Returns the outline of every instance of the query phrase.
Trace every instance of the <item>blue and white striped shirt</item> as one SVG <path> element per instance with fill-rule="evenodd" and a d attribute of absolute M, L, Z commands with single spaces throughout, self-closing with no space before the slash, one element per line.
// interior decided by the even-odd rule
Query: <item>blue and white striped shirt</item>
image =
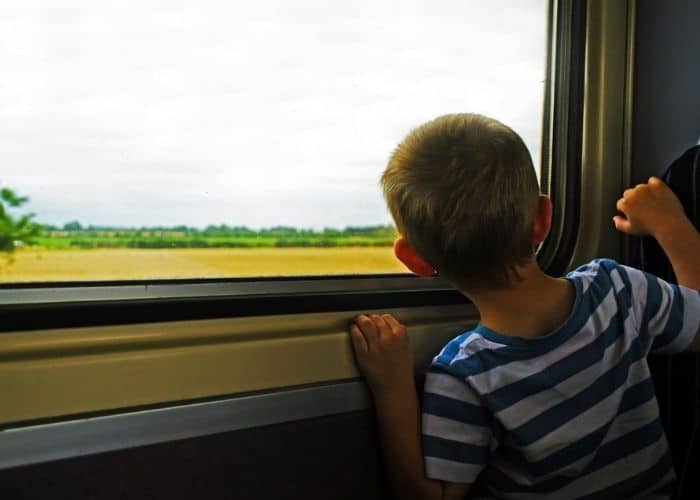
<path fill-rule="evenodd" d="M 700 293 L 667 283 L 653 276 L 602 258 L 585 265 L 566 276 L 576 287 L 576 299 L 572 312 L 563 325 L 548 335 L 532 339 L 502 335 L 481 325 L 449 342 L 434 359 L 426 379 L 422 415 L 423 450 L 427 477 L 457 483 L 478 483 L 487 494 L 504 498 L 629 498 L 645 494 L 667 494 L 675 476 L 646 358 L 649 353 L 676 353 L 688 348 L 700 326 Z"/>

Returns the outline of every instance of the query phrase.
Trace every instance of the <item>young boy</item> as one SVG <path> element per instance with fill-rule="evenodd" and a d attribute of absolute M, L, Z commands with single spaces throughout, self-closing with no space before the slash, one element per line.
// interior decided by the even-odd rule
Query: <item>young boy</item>
<path fill-rule="evenodd" d="M 479 326 L 451 340 L 434 359 L 426 378 L 421 416 L 412 373 L 412 356 L 405 327 L 390 315 L 358 315 L 350 329 L 356 358 L 374 396 L 387 472 L 397 499 L 463 499 L 478 477 L 473 493 L 504 498 L 631 498 L 644 495 L 669 496 L 675 477 L 645 356 L 651 352 L 668 353 L 699 349 L 700 305 L 700 237 L 670 189 L 658 179 L 625 191 L 616 208 L 625 215 L 614 216 L 615 227 L 626 234 L 652 234 L 665 249 L 681 287 L 609 260 L 596 260 L 559 279 L 544 274 L 535 260 L 535 248 L 549 233 L 552 210 L 550 199 L 540 195 L 531 159 L 521 138 L 507 126 L 481 115 L 464 114 L 442 116 L 413 130 L 395 150 L 381 179 L 385 197 L 401 236 L 395 246 L 396 256 L 418 275 L 443 275 L 480 310 Z"/>

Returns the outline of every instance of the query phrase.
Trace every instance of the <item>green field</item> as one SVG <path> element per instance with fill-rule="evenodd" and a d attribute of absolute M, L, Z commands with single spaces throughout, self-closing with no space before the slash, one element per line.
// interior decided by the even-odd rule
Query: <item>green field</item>
<path fill-rule="evenodd" d="M 395 230 L 390 226 L 349 227 L 342 229 L 327 228 L 322 230 L 302 229 L 281 226 L 265 229 L 253 230 L 246 227 L 210 226 L 203 229 L 191 228 L 185 226 L 145 228 L 127 228 L 91 226 L 84 228 L 74 222 L 61 229 L 47 226 L 43 227 L 39 235 L 32 238 L 31 244 L 48 250 L 67 249 L 126 248 L 156 249 L 167 248 L 280 248 L 335 247 L 380 247 L 391 246 L 396 236 Z"/>

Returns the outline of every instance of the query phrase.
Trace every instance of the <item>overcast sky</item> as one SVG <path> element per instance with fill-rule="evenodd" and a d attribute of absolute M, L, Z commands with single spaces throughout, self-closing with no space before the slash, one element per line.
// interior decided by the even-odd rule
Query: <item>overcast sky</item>
<path fill-rule="evenodd" d="M 259 228 L 280 225 L 317 228 L 389 223 L 377 182 L 392 149 L 412 127 L 443 113 L 467 111 L 485 113 L 508 124 L 521 134 L 538 164 L 540 152 L 546 30 L 546 0 L 358 1 L 298 0 L 211 1 L 101 0 L 43 1 L 5 0 L 0 3 L 0 183 L 30 197 L 29 208 L 40 222 L 58 224 L 77 219 L 84 224 L 136 226 L 230 224 Z"/>

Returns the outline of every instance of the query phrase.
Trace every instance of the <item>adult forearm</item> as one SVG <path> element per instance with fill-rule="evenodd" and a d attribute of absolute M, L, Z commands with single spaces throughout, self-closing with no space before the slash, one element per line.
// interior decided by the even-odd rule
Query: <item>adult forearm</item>
<path fill-rule="evenodd" d="M 442 483 L 425 478 L 420 438 L 420 417 L 417 394 L 414 386 L 399 392 L 394 392 L 390 395 L 375 396 L 375 404 L 378 420 L 385 468 L 389 477 L 390 484 L 395 498 L 400 499 L 442 499 Z"/>
<path fill-rule="evenodd" d="M 686 287 L 700 290 L 700 234 L 686 217 L 659 230 L 655 236 L 672 264 L 678 283 Z"/>

